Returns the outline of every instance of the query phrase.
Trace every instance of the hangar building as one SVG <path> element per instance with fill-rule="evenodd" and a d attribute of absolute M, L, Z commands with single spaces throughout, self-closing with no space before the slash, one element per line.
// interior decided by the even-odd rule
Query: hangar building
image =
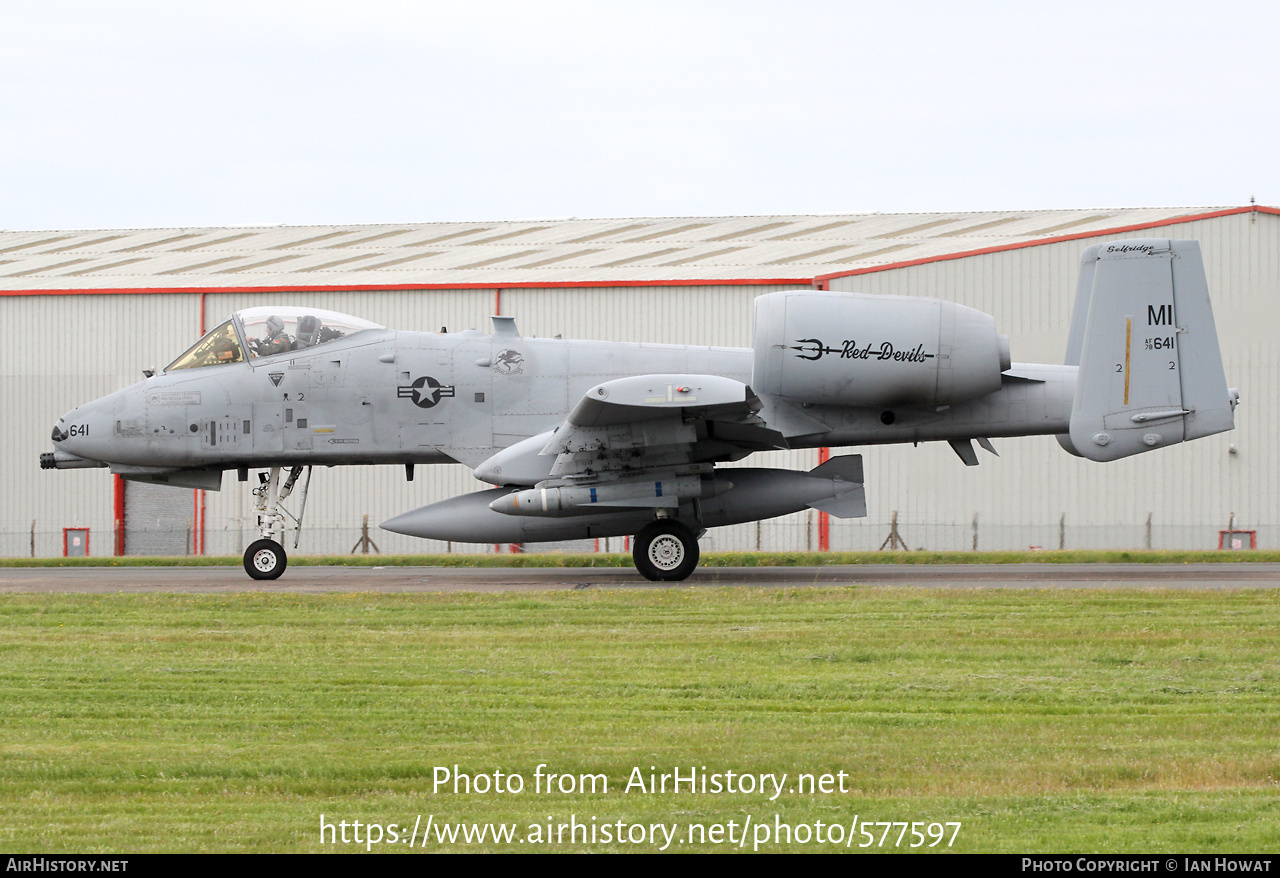
<path fill-rule="evenodd" d="M 1093 242 L 1124 237 L 1184 238 L 1201 241 L 1229 383 L 1241 393 L 1236 431 L 1106 465 L 1067 456 L 1051 437 L 1000 440 L 978 467 L 965 467 L 946 443 L 864 447 L 869 518 L 828 523 L 815 512 L 711 531 L 703 549 L 875 549 L 886 540 L 894 513 L 907 546 L 933 549 L 1098 547 L 1213 548 L 1227 528 L 1248 532 L 1243 545 L 1280 546 L 1280 501 L 1276 469 L 1280 302 L 1280 209 L 1252 205 L 1238 208 L 1124 209 L 966 213 L 542 220 L 381 225 L 0 232 L 0 307 L 8 334 L 0 355 L 0 385 L 9 439 L 3 447 L 0 554 L 50 556 L 87 549 L 89 554 L 239 554 L 255 537 L 250 491 L 230 473 L 218 493 L 127 483 L 102 470 L 41 471 L 38 463 L 56 419 L 74 406 L 139 380 L 143 369 L 163 367 L 233 310 L 266 304 L 301 305 L 349 313 L 399 330 L 489 329 L 490 314 L 513 316 L 524 335 L 741 347 L 751 345 L 752 298 L 779 289 L 809 288 L 942 298 L 989 312 L 1010 339 L 1014 361 L 1062 363 L 1080 253 Z M 484 487 L 462 466 L 423 467 L 410 483 L 400 467 L 318 469 L 312 485 L 300 553 L 329 555 L 353 550 L 367 515 L 370 538 L 381 552 L 493 551 L 498 547 L 438 544 L 379 531 L 378 522 L 418 506 Z M 750 465 L 812 469 L 819 452 L 807 450 L 753 456 Z"/>

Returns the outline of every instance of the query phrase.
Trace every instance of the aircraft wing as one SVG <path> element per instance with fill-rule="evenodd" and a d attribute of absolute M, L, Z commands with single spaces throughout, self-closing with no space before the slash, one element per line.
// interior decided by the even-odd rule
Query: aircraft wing
<path fill-rule="evenodd" d="M 754 451 L 785 447 L 785 439 L 758 416 L 763 403 L 747 384 L 725 377 L 709 375 L 657 374 L 611 380 L 591 388 L 577 403 L 540 453 L 557 455 L 550 474 L 553 479 L 578 480 L 620 478 L 648 471 L 698 463 L 740 459 Z"/>

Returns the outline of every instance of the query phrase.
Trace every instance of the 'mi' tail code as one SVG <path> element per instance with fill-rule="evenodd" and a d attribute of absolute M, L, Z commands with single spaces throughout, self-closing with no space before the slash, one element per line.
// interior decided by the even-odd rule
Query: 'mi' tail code
<path fill-rule="evenodd" d="M 1080 366 L 1068 433 L 1057 438 L 1067 451 L 1098 461 L 1107 461 L 1233 429 L 1236 392 L 1227 387 L 1198 241 L 1144 239 L 1092 245 L 1084 252 L 1068 344 L 1066 364 Z"/>

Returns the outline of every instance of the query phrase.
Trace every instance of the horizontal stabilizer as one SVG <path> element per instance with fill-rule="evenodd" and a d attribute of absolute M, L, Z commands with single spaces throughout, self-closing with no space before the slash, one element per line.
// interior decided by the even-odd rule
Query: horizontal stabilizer
<path fill-rule="evenodd" d="M 1233 429 L 1234 398 L 1227 388 L 1199 245 L 1193 241 L 1141 239 L 1094 245 L 1082 254 L 1080 281 L 1068 345 L 1067 363 L 1080 365 L 1068 436 L 1058 438 L 1067 450 L 1096 461 L 1107 461 Z"/>

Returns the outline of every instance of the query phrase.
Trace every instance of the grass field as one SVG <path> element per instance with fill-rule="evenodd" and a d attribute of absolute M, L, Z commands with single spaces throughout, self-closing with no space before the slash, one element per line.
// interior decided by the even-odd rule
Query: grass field
<path fill-rule="evenodd" d="M 1268 852 L 1280 845 L 1280 597 L 1277 591 L 786 589 L 668 588 L 497 594 L 0 595 L 0 849 L 9 852 L 285 851 L 366 850 L 366 845 L 320 844 L 320 821 L 398 824 L 406 836 L 416 820 L 519 824 L 518 838 L 548 823 L 678 825 L 670 850 L 725 850 L 731 845 L 686 841 L 688 824 L 839 824 L 844 835 L 852 821 L 961 822 L 952 850 L 970 852 Z M 635 767 L 647 778 L 653 772 L 775 773 L 845 774 L 846 793 L 624 792 Z M 469 774 L 518 773 L 527 785 L 521 793 L 458 793 L 433 787 L 435 769 L 456 766 Z M 438 844 L 425 850 L 656 850 L 660 843 Z M 604 774 L 609 792 L 534 792 L 538 765 L 559 775 Z M 761 850 L 833 850 L 793 839 Z"/>

